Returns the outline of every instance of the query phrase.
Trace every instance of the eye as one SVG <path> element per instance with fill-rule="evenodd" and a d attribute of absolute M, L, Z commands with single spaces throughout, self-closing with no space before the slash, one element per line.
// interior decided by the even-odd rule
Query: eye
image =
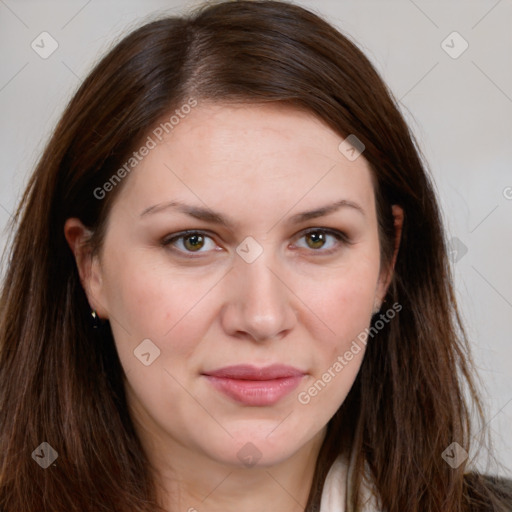
<path fill-rule="evenodd" d="M 205 232 L 192 230 L 170 235 L 164 238 L 161 242 L 162 246 L 167 247 L 187 257 L 193 257 L 192 254 L 204 254 L 210 251 L 222 250 L 215 243 L 212 237 Z M 309 249 L 322 255 L 327 255 L 335 252 L 340 249 L 342 244 L 350 244 L 348 236 L 343 232 L 329 228 L 312 228 L 302 233 L 298 240 L 305 240 L 306 245 L 296 244 L 296 247 Z"/>
<path fill-rule="evenodd" d="M 300 236 L 299 240 L 305 239 L 306 246 L 301 246 L 323 254 L 330 254 L 338 250 L 342 244 L 346 244 L 350 243 L 346 234 L 340 231 L 328 228 L 313 228 L 305 232 Z"/>
<path fill-rule="evenodd" d="M 162 240 L 162 245 L 166 247 L 171 246 L 176 251 L 184 253 L 203 253 L 208 252 L 208 245 L 210 250 L 214 250 L 217 247 L 212 238 L 203 232 L 197 231 L 187 231 L 169 236 Z M 207 250 L 202 250 L 205 246 Z"/>

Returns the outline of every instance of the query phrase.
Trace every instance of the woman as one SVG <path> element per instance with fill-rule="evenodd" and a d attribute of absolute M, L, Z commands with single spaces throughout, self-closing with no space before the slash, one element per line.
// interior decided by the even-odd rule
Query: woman
<path fill-rule="evenodd" d="M 126 37 L 96 66 L 69 104 L 32 177 L 16 217 L 18 223 L 1 298 L 1 509 L 7 511 L 308 511 L 442 511 L 510 510 L 511 496 L 504 483 L 467 471 L 472 433 L 463 385 L 481 415 L 464 333 L 456 307 L 437 201 L 411 136 L 386 87 L 363 54 L 341 34 L 311 12 L 283 2 L 240 2 L 208 6 L 187 18 L 167 18 L 147 24 Z"/>

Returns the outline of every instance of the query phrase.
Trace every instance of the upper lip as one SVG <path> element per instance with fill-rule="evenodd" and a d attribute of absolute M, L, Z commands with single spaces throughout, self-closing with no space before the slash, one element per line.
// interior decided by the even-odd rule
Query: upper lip
<path fill-rule="evenodd" d="M 282 378 L 301 376 L 306 373 L 292 366 L 277 364 L 259 368 L 252 365 L 242 364 L 244 365 L 237 365 L 224 367 L 216 370 L 203 372 L 204 375 L 215 377 L 245 380 L 270 380 Z"/>

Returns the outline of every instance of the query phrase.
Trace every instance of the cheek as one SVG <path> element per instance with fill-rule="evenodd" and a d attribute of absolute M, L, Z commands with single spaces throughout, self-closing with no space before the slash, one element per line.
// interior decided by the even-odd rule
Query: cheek
<path fill-rule="evenodd" d="M 316 330 L 311 326 L 309 330 L 314 349 L 314 363 L 311 369 L 311 374 L 298 391 L 297 399 L 305 414 L 314 414 L 318 425 L 325 424 L 333 416 L 344 401 L 352 386 L 360 369 L 366 348 L 366 333 L 370 322 L 375 288 L 375 273 L 367 271 L 347 273 L 329 281 L 324 287 L 323 293 L 309 294 L 311 307 L 310 326 L 316 325 Z M 321 321 L 315 320 L 316 315 Z"/>
<path fill-rule="evenodd" d="M 161 351 L 158 362 L 162 363 L 166 358 L 187 357 L 193 350 L 191 339 L 197 338 L 201 327 L 201 322 L 190 322 L 202 297 L 206 295 L 211 285 L 186 274 L 178 272 L 170 273 L 170 269 L 154 264 L 145 252 L 132 251 L 126 256 L 112 252 L 105 264 L 105 275 L 104 284 L 110 320 L 120 357 L 125 367 L 137 366 L 138 362 L 133 356 L 133 352 L 143 340 L 150 339 Z"/>
<path fill-rule="evenodd" d="M 201 298 L 206 295 L 212 285 L 174 271 L 172 276 L 168 269 L 153 265 L 145 255 L 138 257 L 135 250 L 128 257 L 123 257 L 122 264 L 116 264 L 117 258 L 110 258 L 110 264 L 106 269 L 109 275 L 104 285 L 108 291 L 108 309 L 116 348 L 129 385 L 128 395 L 135 403 L 143 404 L 142 409 L 158 416 L 160 410 L 163 418 L 168 417 L 166 411 L 180 411 L 183 403 L 189 403 L 184 388 L 188 389 L 194 353 L 206 327 L 201 308 Z M 195 401 L 191 401 L 193 410 Z"/>
<path fill-rule="evenodd" d="M 303 300 L 307 307 L 323 321 L 324 325 L 338 343 L 342 340 L 347 340 L 366 327 L 370 321 L 376 293 L 379 266 L 378 259 L 372 256 L 353 257 L 354 261 L 328 273 L 324 271 L 324 275 L 319 275 L 317 281 L 305 280 L 300 288 L 300 296 L 308 299 Z"/>
<path fill-rule="evenodd" d="M 371 320 L 379 271 L 378 246 L 377 243 L 366 251 L 355 252 L 346 265 L 318 276 L 315 284 L 309 279 L 303 281 L 297 293 L 302 297 L 307 297 L 306 307 L 309 322 L 306 322 L 313 342 L 316 356 L 312 374 L 301 390 L 303 394 L 299 396 L 299 402 L 304 405 L 309 405 L 327 416 L 332 415 L 345 399 L 357 375 L 365 353 L 368 328 Z"/>

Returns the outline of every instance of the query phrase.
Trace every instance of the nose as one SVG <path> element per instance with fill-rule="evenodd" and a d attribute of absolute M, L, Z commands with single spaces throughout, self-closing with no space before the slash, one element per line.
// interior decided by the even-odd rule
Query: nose
<path fill-rule="evenodd" d="M 283 271 L 263 253 L 255 262 L 247 263 L 239 257 L 235 263 L 235 268 L 227 275 L 225 301 L 221 313 L 221 321 L 224 331 L 231 336 L 252 339 L 259 342 L 281 338 L 292 330 L 297 321 L 296 306 L 295 302 L 297 298 L 290 289 Z"/>

